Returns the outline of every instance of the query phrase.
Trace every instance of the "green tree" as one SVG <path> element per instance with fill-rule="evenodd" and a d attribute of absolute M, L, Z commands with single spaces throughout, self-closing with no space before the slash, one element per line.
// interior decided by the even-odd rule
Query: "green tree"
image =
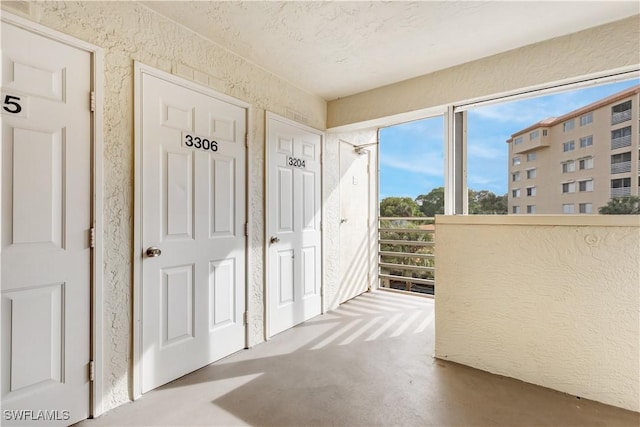
<path fill-rule="evenodd" d="M 433 217 L 437 214 L 444 214 L 444 187 L 438 187 L 431 190 L 427 195 L 420 195 L 416 198 L 416 202 L 420 205 L 420 210 L 425 216 L 429 217 Z"/>
<path fill-rule="evenodd" d="M 420 210 L 418 205 L 411 197 L 386 197 L 380 203 L 380 217 L 415 217 L 424 216 Z"/>
<path fill-rule="evenodd" d="M 608 204 L 604 206 L 599 208 L 599 214 L 633 214 L 637 215 L 640 214 L 640 197 L 634 196 L 628 196 L 626 197 L 616 197 L 611 199 Z"/>
<path fill-rule="evenodd" d="M 507 195 L 499 196 L 488 190 L 484 190 L 476 191 L 469 189 L 468 200 L 468 210 L 470 214 L 507 214 L 508 207 L 507 202 Z"/>
<path fill-rule="evenodd" d="M 507 214 L 507 194 L 499 196 L 490 191 L 486 190 L 475 191 L 469 188 L 468 193 L 468 210 L 470 214 Z M 420 195 L 416 198 L 416 202 L 420 205 L 420 210 L 428 217 L 432 217 L 438 214 L 444 214 L 444 187 L 438 187 L 431 190 L 427 195 Z"/>

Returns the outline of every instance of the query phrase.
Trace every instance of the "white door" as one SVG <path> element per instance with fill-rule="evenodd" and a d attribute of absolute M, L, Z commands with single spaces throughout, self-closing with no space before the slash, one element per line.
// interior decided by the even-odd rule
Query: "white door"
<path fill-rule="evenodd" d="M 340 141 L 340 211 L 341 215 L 340 224 L 340 252 L 339 256 L 340 270 L 340 287 L 338 293 L 338 303 L 341 303 L 365 292 L 369 288 L 371 232 L 376 229 L 370 225 L 370 204 L 371 194 L 369 174 L 370 153 L 367 149 L 356 152 L 353 145 L 344 141 Z"/>
<path fill-rule="evenodd" d="M 142 71 L 140 91 L 141 154 L 142 174 L 142 230 L 142 287 L 142 392 L 150 390 L 219 359 L 245 347 L 244 313 L 245 309 L 245 155 L 246 109 L 212 97 L 172 77 L 159 77 Z"/>
<path fill-rule="evenodd" d="M 91 57 L 88 53 L 3 22 L 2 29 L 2 247 L 1 257 L 2 327 L 2 424 L 67 425 L 89 417 L 90 293 L 90 261 L 89 234 L 91 219 L 91 114 L 89 110 Z"/>
<path fill-rule="evenodd" d="M 321 313 L 321 165 L 320 158 L 322 137 L 319 133 L 310 131 L 270 115 L 267 123 L 269 156 L 268 169 L 269 178 L 268 191 L 268 223 L 267 228 L 268 264 L 269 335 L 274 335 Z"/>

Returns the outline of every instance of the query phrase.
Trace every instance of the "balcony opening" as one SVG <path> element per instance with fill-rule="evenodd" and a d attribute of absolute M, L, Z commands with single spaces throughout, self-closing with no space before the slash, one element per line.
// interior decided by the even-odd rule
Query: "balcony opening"
<path fill-rule="evenodd" d="M 613 125 L 627 121 L 631 119 L 632 111 L 632 101 L 630 100 L 617 105 L 616 105 L 611 108 L 611 124 Z"/>
<path fill-rule="evenodd" d="M 631 195 L 631 178 L 621 178 L 617 179 L 611 179 L 611 198 L 622 197 L 627 197 Z"/>
<path fill-rule="evenodd" d="M 623 153 L 616 154 L 611 156 L 611 174 L 626 173 L 631 171 L 631 152 L 627 152 Z"/>
<path fill-rule="evenodd" d="M 391 289 L 433 296 L 435 292 L 434 215 L 444 213 L 444 116 L 438 116 L 416 121 L 388 127 L 380 129 L 379 180 L 380 195 L 379 216 L 379 254 L 379 288 L 384 289 Z"/>

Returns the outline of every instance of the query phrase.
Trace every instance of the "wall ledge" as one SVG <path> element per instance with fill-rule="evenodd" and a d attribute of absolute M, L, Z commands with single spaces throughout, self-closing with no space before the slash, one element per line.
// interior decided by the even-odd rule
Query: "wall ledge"
<path fill-rule="evenodd" d="M 580 227 L 584 226 L 613 227 L 636 227 L 640 228 L 640 215 L 565 215 L 436 215 L 435 219 L 436 226 L 441 225 L 472 225 L 521 226 L 576 226 Z"/>

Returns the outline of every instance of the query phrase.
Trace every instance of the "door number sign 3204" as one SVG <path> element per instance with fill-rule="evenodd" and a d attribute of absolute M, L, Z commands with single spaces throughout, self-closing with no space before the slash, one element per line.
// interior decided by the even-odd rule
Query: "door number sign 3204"
<path fill-rule="evenodd" d="M 193 149 L 197 149 L 209 152 L 218 152 L 218 142 L 212 139 L 206 137 L 200 136 L 190 133 L 182 132 L 182 146 Z"/>
<path fill-rule="evenodd" d="M 288 156 L 287 159 L 287 164 L 294 167 L 301 168 L 306 168 L 306 161 L 295 157 Z"/>

